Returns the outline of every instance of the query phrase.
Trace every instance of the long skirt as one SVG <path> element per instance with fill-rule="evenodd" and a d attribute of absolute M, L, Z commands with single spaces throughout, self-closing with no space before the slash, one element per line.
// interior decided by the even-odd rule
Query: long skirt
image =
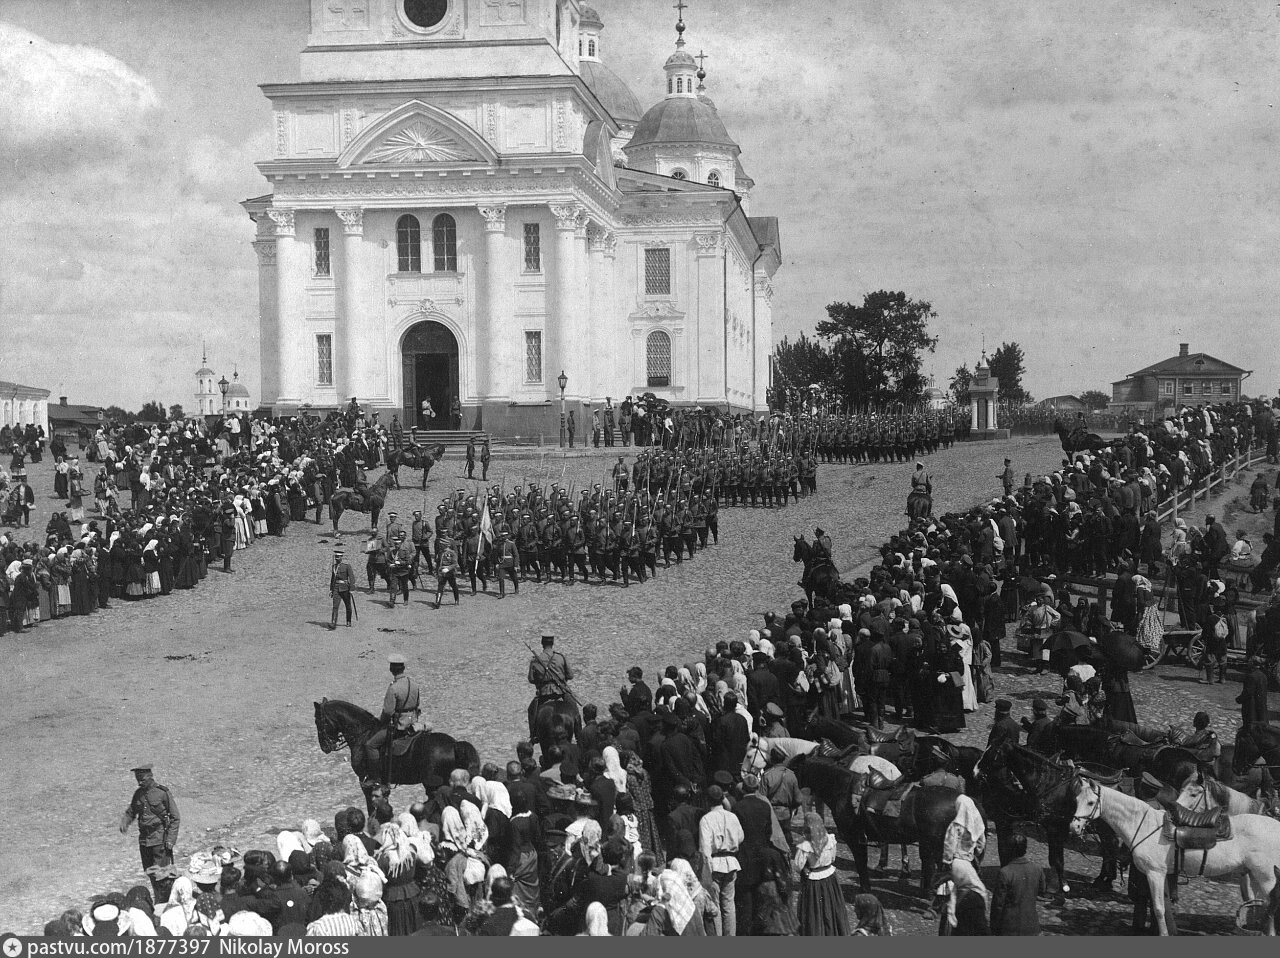
<path fill-rule="evenodd" d="M 242 516 L 237 515 L 234 520 L 235 528 L 235 549 L 239 551 L 247 548 L 252 540 L 252 530 L 250 521 Z"/>
<path fill-rule="evenodd" d="M 849 936 L 849 931 L 845 903 L 839 884 L 837 874 L 833 872 L 829 877 L 818 879 L 802 878 L 798 914 L 800 936 Z"/>
<path fill-rule="evenodd" d="M 28 606 L 24 618 L 24 627 L 37 625 L 41 620 L 41 612 L 39 604 Z"/>
<path fill-rule="evenodd" d="M 71 605 L 71 592 L 69 583 L 59 583 L 55 585 L 56 593 L 56 601 L 60 615 L 64 609 L 69 609 Z"/>
<path fill-rule="evenodd" d="M 160 572 L 148 572 L 146 576 L 144 587 L 144 594 L 149 595 L 156 595 L 160 593 L 161 587 Z"/>
<path fill-rule="evenodd" d="M 52 591 L 41 588 L 38 591 L 38 607 L 39 613 L 43 618 L 48 619 L 55 617 L 56 613 L 56 596 Z"/>
<path fill-rule="evenodd" d="M 71 583 L 71 611 L 73 615 L 86 615 L 92 613 L 96 608 L 96 585 L 90 581 L 87 572 L 73 571 Z"/>
<path fill-rule="evenodd" d="M 257 536 L 264 536 L 268 534 L 268 527 L 266 519 L 255 519 L 254 524 L 254 531 Z"/>
<path fill-rule="evenodd" d="M 70 522 L 82 523 L 84 519 L 84 508 L 82 496 L 74 496 L 69 499 L 69 505 L 68 518 Z"/>
<path fill-rule="evenodd" d="M 540 895 L 540 886 L 538 870 L 538 856 L 534 850 L 515 853 L 511 861 L 509 876 L 514 884 L 514 901 L 527 915 L 535 914 L 539 905 Z"/>
<path fill-rule="evenodd" d="M 960 730 L 966 727 L 962 688 L 954 686 L 949 679 L 946 683 L 938 684 L 935 701 L 934 725 L 943 733 Z"/>

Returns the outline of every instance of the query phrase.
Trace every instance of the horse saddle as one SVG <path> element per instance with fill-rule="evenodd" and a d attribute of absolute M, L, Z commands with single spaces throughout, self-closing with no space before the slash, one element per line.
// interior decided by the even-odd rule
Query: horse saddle
<path fill-rule="evenodd" d="M 391 754 L 393 758 L 398 758 L 404 756 L 410 749 L 419 736 L 425 733 L 420 730 L 415 730 L 405 734 L 398 735 L 391 740 Z"/>
<path fill-rule="evenodd" d="M 1114 769 L 1100 764 L 1087 762 L 1075 762 L 1077 769 L 1083 777 L 1087 778 L 1107 787 L 1117 787 L 1123 779 L 1123 771 Z"/>
<path fill-rule="evenodd" d="M 918 784 L 913 782 L 896 782 L 885 788 L 868 789 L 863 796 L 863 807 L 869 812 L 874 813 L 888 819 L 899 819 L 903 817 L 903 806 L 907 797 Z"/>
<path fill-rule="evenodd" d="M 1174 801 L 1170 802 L 1163 797 L 1157 797 L 1167 814 L 1162 827 L 1163 839 L 1172 842 L 1178 850 L 1209 850 L 1216 846 L 1217 842 L 1230 840 L 1232 836 L 1231 818 L 1225 808 L 1218 807 L 1201 810 L 1188 809 Z"/>
<path fill-rule="evenodd" d="M 896 742 L 902 741 L 905 735 L 913 735 L 908 730 L 902 729 L 896 732 L 889 732 L 877 729 L 873 727 L 867 727 L 863 733 L 868 743 L 877 744 Z"/>

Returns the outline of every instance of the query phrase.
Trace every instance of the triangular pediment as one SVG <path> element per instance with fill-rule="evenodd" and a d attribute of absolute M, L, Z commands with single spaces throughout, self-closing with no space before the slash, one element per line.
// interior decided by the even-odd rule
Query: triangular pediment
<path fill-rule="evenodd" d="M 365 129 L 344 151 L 338 162 L 339 167 L 370 165 L 417 166 L 448 164 L 490 163 L 497 161 L 497 152 L 475 130 L 452 115 L 415 99 L 388 113 Z"/>

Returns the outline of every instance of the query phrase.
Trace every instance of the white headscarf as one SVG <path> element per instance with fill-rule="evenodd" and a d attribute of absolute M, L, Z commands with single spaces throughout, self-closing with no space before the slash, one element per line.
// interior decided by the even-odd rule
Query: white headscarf
<path fill-rule="evenodd" d="M 974 842 L 979 842 L 985 837 L 985 823 L 982 815 L 971 798 L 963 793 L 956 798 L 956 812 L 953 821 L 961 825 L 967 831 Z"/>
<path fill-rule="evenodd" d="M 620 754 L 616 747 L 611 745 L 605 747 L 602 754 L 605 765 L 605 774 L 614 784 L 619 793 L 625 793 L 627 789 L 627 780 L 626 771 L 621 767 Z"/>
<path fill-rule="evenodd" d="M 586 936 L 611 936 L 608 927 L 608 914 L 603 904 L 597 901 L 593 901 L 588 905 L 585 922 Z"/>
<path fill-rule="evenodd" d="M 510 820 L 513 813 L 508 790 L 502 782 L 490 781 L 478 776 L 471 780 L 470 789 L 484 803 L 480 813 L 487 814 L 488 808 L 495 808 Z"/>

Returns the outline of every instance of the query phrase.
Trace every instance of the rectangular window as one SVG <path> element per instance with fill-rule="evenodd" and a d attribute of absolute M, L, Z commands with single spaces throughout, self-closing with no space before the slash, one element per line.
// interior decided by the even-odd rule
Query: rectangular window
<path fill-rule="evenodd" d="M 322 386 L 333 386 L 332 354 L 332 334 L 318 334 L 316 338 L 317 352 L 317 383 Z"/>
<path fill-rule="evenodd" d="M 328 228 L 315 228 L 314 234 L 315 276 L 326 277 L 330 276 L 330 233 Z"/>
<path fill-rule="evenodd" d="M 542 331 L 525 331 L 525 383 L 539 383 L 543 382 L 542 361 Z"/>
<path fill-rule="evenodd" d="M 1194 394 L 1193 383 L 1191 382 L 1183 382 L 1183 394 L 1189 396 Z"/>
<path fill-rule="evenodd" d="M 1162 390 L 1165 395 L 1172 396 L 1174 393 L 1174 384 L 1172 380 L 1167 380 L 1162 382 Z"/>
<path fill-rule="evenodd" d="M 671 296 L 671 251 L 668 247 L 645 248 L 645 294 L 649 296 Z"/>
<path fill-rule="evenodd" d="M 540 223 L 524 223 L 523 228 L 524 258 L 524 272 L 531 273 L 541 273 L 540 233 Z"/>
<path fill-rule="evenodd" d="M 1234 390 L 1234 384 L 1228 380 L 1221 383 L 1221 390 L 1223 395 L 1226 396 L 1232 395 Z"/>

